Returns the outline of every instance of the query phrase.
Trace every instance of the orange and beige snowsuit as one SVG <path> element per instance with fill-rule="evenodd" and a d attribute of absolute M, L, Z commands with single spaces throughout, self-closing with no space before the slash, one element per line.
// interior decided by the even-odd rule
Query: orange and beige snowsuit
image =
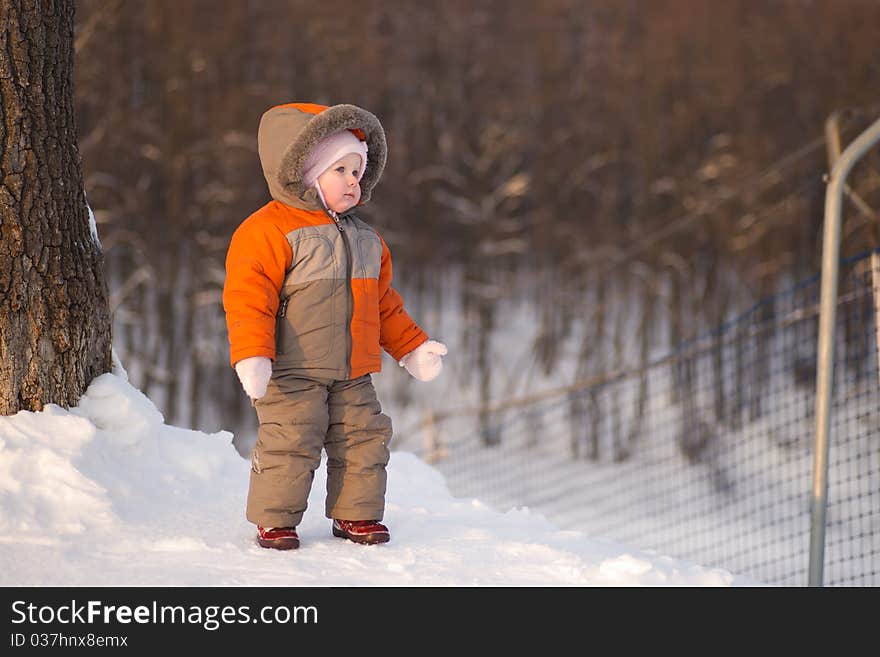
<path fill-rule="evenodd" d="M 255 402 L 260 425 L 253 456 L 246 517 L 252 522 L 266 527 L 296 526 L 302 518 L 315 469 L 320 463 L 322 447 L 327 450 L 328 463 L 326 516 L 350 520 L 383 519 L 385 476 L 392 430 L 390 419 L 382 413 L 369 374 L 380 371 L 382 348 L 397 361 L 429 338 L 405 311 L 400 295 L 391 287 L 392 267 L 390 251 L 378 232 L 350 211 L 335 218 L 321 206 L 315 188 L 306 188 L 301 177 L 303 163 L 314 145 L 333 132 L 348 128 L 368 144 L 368 161 L 361 183 L 361 204 L 367 201 L 384 167 L 387 152 L 383 128 L 374 115 L 353 105 L 325 106 L 301 103 L 275 106 L 263 114 L 258 133 L 259 155 L 272 200 L 245 220 L 234 233 L 227 255 L 223 300 L 229 337 L 231 364 L 255 355 L 273 359 L 273 373 L 266 395 Z"/>

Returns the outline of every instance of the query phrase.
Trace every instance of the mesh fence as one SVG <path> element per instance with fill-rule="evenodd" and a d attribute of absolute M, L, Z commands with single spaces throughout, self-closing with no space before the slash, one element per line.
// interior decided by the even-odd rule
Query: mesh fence
<path fill-rule="evenodd" d="M 563 527 L 744 575 L 778 586 L 807 585 L 815 428 L 814 415 L 820 281 L 818 275 L 762 302 L 713 332 L 680 346 L 673 354 L 615 378 L 526 405 L 484 411 L 475 426 L 474 418 L 450 417 L 426 429 L 422 456 L 442 470 L 454 494 L 479 498 L 503 510 L 523 506 L 539 511 Z M 880 256 L 873 252 L 841 263 L 830 444 L 824 584 L 834 586 L 880 586 L 880 394 L 877 321 Z"/>

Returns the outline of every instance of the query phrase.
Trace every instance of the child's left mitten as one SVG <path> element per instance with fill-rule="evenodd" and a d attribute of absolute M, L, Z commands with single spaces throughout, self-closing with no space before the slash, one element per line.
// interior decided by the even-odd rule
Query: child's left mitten
<path fill-rule="evenodd" d="M 399 361 L 399 365 L 403 367 L 415 378 L 423 382 L 431 381 L 439 375 L 442 369 L 442 356 L 448 353 L 447 347 L 438 341 L 428 340 L 405 356 Z"/>
<path fill-rule="evenodd" d="M 235 364 L 235 369 L 244 390 L 249 397 L 256 400 L 262 397 L 266 394 L 268 383 L 271 377 L 272 371 L 272 360 L 266 357 L 259 356 L 246 358 L 240 361 Z"/>

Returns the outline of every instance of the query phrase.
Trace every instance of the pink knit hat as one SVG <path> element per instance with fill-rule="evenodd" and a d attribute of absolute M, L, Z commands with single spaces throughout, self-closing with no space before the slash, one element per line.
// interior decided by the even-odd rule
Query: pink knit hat
<path fill-rule="evenodd" d="M 366 142 L 360 140 L 350 130 L 343 130 L 331 134 L 317 143 L 311 151 L 303 166 L 303 183 L 308 187 L 312 187 L 319 176 L 337 161 L 349 153 L 354 153 L 360 155 L 362 164 L 358 172 L 358 180 L 362 179 L 367 163 L 367 147 Z"/>

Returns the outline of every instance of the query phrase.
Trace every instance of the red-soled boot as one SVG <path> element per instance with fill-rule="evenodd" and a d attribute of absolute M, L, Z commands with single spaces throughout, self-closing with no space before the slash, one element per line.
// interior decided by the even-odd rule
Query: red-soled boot
<path fill-rule="evenodd" d="M 344 538 L 360 544 L 375 544 L 388 542 L 390 539 L 390 533 L 387 527 L 376 520 L 370 520 L 350 521 L 333 519 L 332 532 L 334 536 Z"/>
<path fill-rule="evenodd" d="M 266 528 L 258 526 L 257 542 L 261 547 L 281 550 L 296 549 L 299 547 L 299 541 L 297 533 L 294 527 Z"/>

